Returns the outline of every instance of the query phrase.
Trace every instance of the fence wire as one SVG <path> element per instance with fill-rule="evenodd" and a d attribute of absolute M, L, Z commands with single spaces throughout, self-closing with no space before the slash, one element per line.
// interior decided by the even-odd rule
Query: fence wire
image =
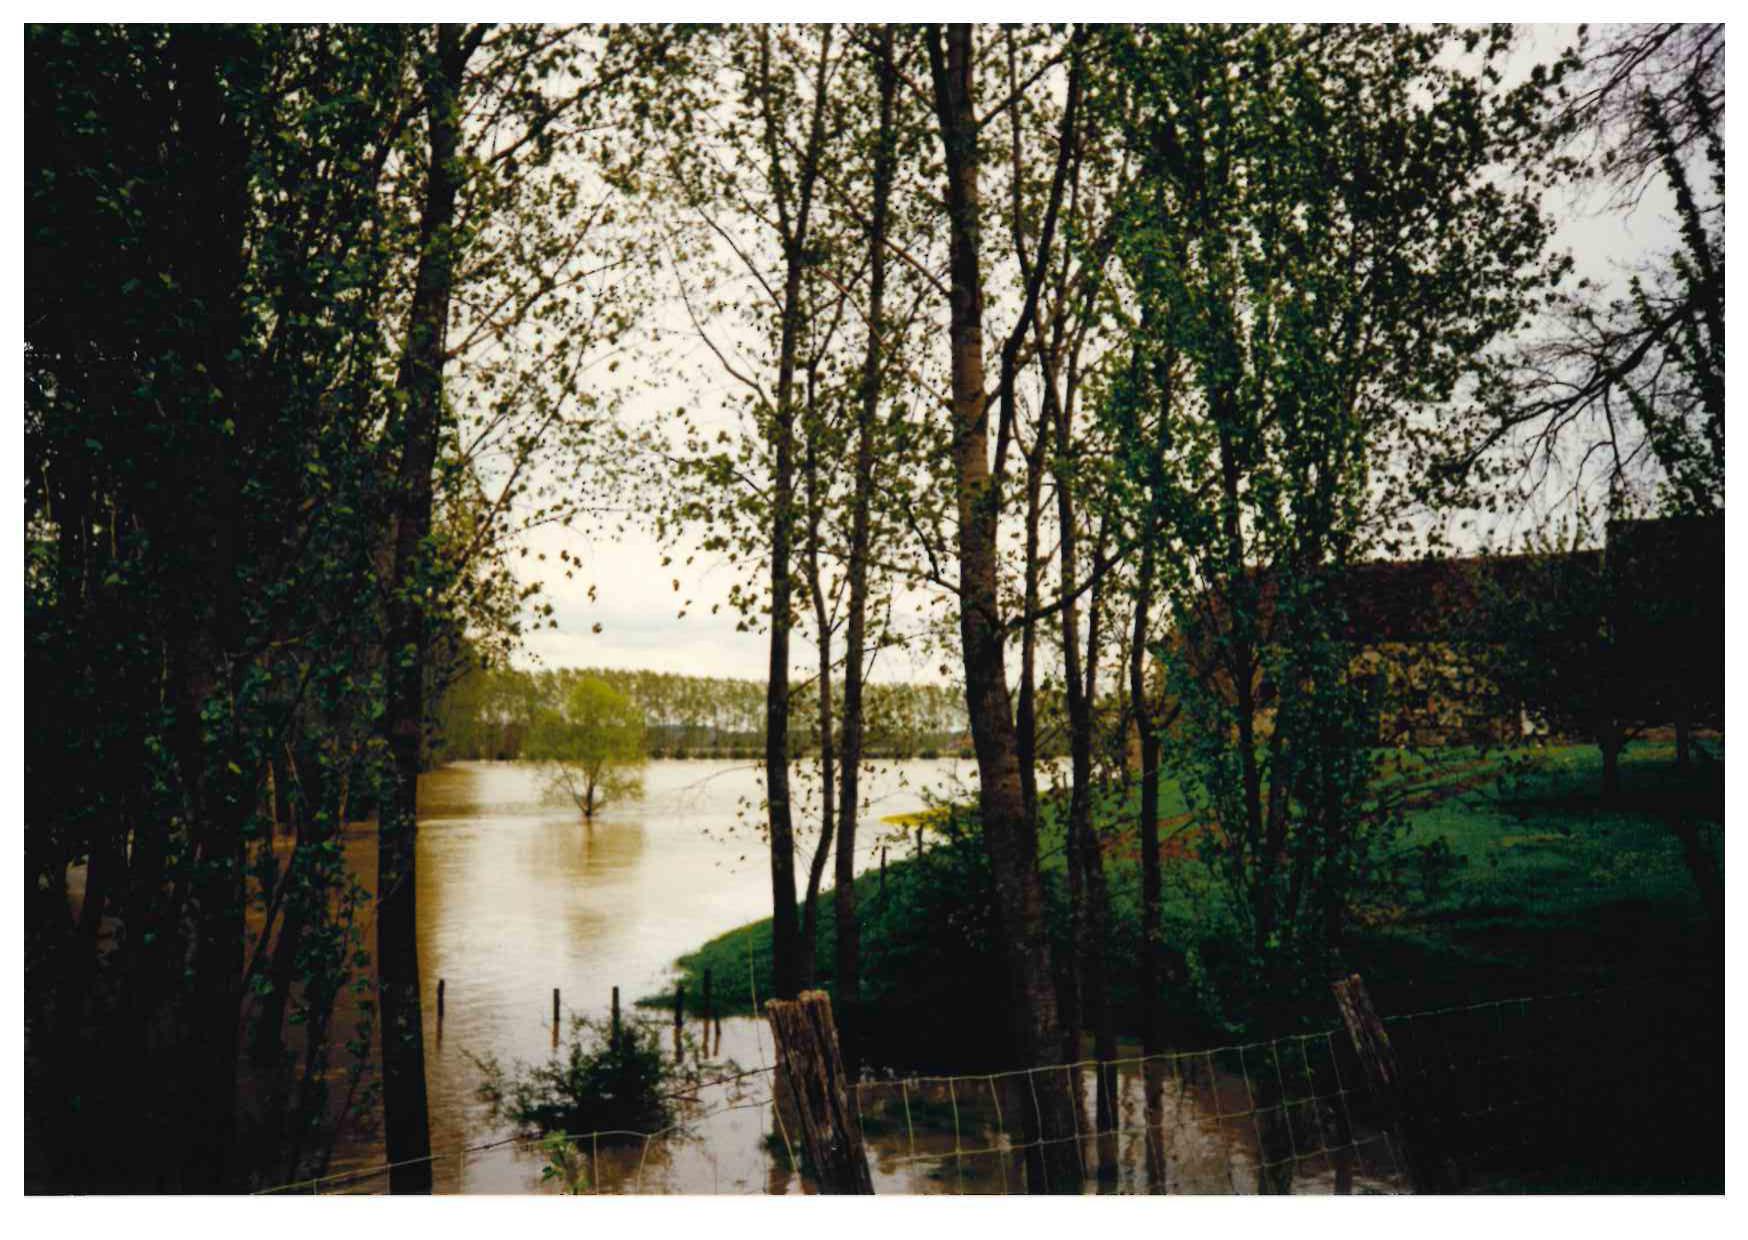
<path fill-rule="evenodd" d="M 856 1083 L 854 1100 L 876 1193 L 1019 1194 L 1044 1159 L 1074 1159 L 1086 1191 L 1147 1194 L 1398 1193 L 1410 1190 L 1407 1162 L 1380 1100 L 1373 1098 L 1345 1029 L 1329 1030 L 1207 1049 L 972 1074 L 903 1076 Z M 1456 1191 L 1483 1191 L 1588 1144 L 1642 1159 L 1658 1128 L 1647 1120 L 1684 1095 L 1671 1086 L 1674 1034 L 1704 1025 L 1705 1015 L 1635 993 L 1602 992 L 1496 1001 L 1386 1017 L 1384 1023 L 1402 1068 L 1402 1098 L 1424 1119 Z M 799 1120 L 781 1073 L 767 1060 L 761 1034 L 760 1066 L 702 1084 L 728 1091 L 717 1104 L 687 1103 L 678 1122 L 658 1131 L 568 1133 L 571 1190 L 596 1193 L 786 1193 L 815 1191 L 798 1139 Z M 500 1165 L 474 1182 L 475 1192 L 539 1188 L 545 1137 L 516 1135 L 430 1155 L 435 1192 L 468 1192 L 471 1172 Z M 395 1165 L 384 1164 L 279 1186 L 271 1193 L 388 1193 Z M 1076 1120 L 1072 1135 L 1038 1137 L 1044 1115 L 1066 1095 Z"/>

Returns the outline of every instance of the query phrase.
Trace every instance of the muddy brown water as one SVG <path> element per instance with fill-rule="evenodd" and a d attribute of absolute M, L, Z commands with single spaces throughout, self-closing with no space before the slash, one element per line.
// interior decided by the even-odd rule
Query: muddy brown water
<path fill-rule="evenodd" d="M 544 1151 L 496 1119 L 479 1095 L 481 1057 L 534 1063 L 553 1051 L 552 990 L 558 987 L 564 1014 L 606 1015 L 616 985 L 627 1017 L 672 1023 L 669 1012 L 634 1009 L 635 999 L 672 990 L 674 958 L 735 927 L 769 914 L 769 871 L 757 825 L 762 781 L 750 763 L 659 760 L 648 765 L 644 797 L 609 808 L 590 825 L 547 793 L 537 768 L 514 763 L 456 763 L 421 779 L 418 904 L 434 1183 L 438 1193 L 550 1192 Z M 774 1074 L 768 1028 L 753 1018 L 726 1018 L 698 1043 L 697 995 L 688 995 L 693 1054 L 704 1051 L 703 1077 L 737 1077 L 707 1086 L 681 1107 L 677 1129 L 654 1137 L 584 1139 L 575 1151 L 584 1191 L 619 1193 L 782 1194 L 814 1191 L 797 1166 L 796 1118 Z M 1116 1136 L 1104 1138 L 1116 1178 L 1098 1182 L 1098 1141 L 1080 1143 L 1089 1191 L 1256 1192 L 1258 1135 L 1239 1061 L 1195 1056 L 1152 1066 L 1154 1107 L 1148 1109 L 1149 1073 L 1137 1059 L 1119 1067 Z M 1023 1191 L 1024 1178 L 1018 1118 L 1036 1081 L 1008 1077 L 908 1078 L 864 1082 L 859 1095 L 877 1193 L 997 1193 Z M 923 808 L 930 797 L 970 795 L 974 766 L 941 759 L 884 764 L 864 786 L 868 801 L 856 868 L 877 867 L 881 846 L 907 856 L 915 838 L 879 820 Z M 384 1192 L 388 1187 L 379 1127 L 367 1110 L 341 1136 L 321 1192 Z M 1320 1156 L 1299 1162 L 1295 1190 L 1330 1192 L 1338 1174 L 1361 1191 L 1391 1187 L 1390 1153 L 1369 1142 L 1346 1165 Z M 374 886 L 375 833 L 360 826 L 348 832 L 347 851 L 360 882 Z M 1311 1115 L 1298 1134 L 1303 1149 L 1318 1148 L 1321 1117 Z M 748 986 L 744 977 L 713 979 L 719 994 Z M 1091 1114 L 1093 1082 L 1088 1072 L 1077 1082 Z M 445 982 L 444 1020 L 439 1031 L 435 992 Z M 805 874 L 807 840 L 797 866 Z"/>

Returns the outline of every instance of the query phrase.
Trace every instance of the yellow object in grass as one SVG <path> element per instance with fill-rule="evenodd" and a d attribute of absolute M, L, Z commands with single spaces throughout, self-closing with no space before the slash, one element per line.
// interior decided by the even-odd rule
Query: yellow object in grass
<path fill-rule="evenodd" d="M 937 824 L 945 818 L 950 811 L 944 807 L 933 807 L 915 811 L 884 816 L 880 821 L 884 824 L 906 828 L 928 827 Z"/>

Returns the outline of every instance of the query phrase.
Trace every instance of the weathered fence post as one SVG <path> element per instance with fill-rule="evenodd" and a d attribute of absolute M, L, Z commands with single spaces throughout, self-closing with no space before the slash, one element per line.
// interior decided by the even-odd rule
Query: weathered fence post
<path fill-rule="evenodd" d="M 553 1044 L 557 1046 L 560 1035 L 561 1022 L 560 1003 L 560 991 L 559 987 L 554 987 L 552 993 L 552 1034 Z"/>
<path fill-rule="evenodd" d="M 769 1000 L 765 1006 L 780 1065 L 796 1103 L 801 1122 L 803 1146 L 822 1194 L 873 1194 L 873 1188 L 859 1121 L 851 1100 L 853 1087 L 844 1070 L 829 998 L 823 991 L 809 990 L 792 1000 Z"/>
<path fill-rule="evenodd" d="M 1436 1194 L 1450 1191 L 1451 1179 L 1427 1128 L 1426 1118 L 1405 1086 L 1402 1068 L 1382 1022 L 1375 1011 L 1362 978 L 1357 973 L 1332 983 L 1333 994 L 1372 1094 L 1380 1102 L 1415 1194 Z"/>

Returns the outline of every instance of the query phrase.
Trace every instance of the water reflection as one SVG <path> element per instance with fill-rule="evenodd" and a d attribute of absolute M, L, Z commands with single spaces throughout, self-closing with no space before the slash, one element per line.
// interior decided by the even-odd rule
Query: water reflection
<path fill-rule="evenodd" d="M 478 1056 L 535 1062 L 552 1052 L 551 990 L 559 988 L 563 1012 L 605 1016 L 614 986 L 620 987 L 629 1019 L 635 999 L 666 989 L 675 957 L 769 911 L 769 863 L 755 825 L 762 783 L 753 764 L 711 761 L 657 761 L 648 765 L 643 799 L 614 804 L 586 825 L 572 806 L 547 798 L 538 769 L 515 763 L 449 764 L 421 778 L 418 905 L 421 968 L 427 994 L 427 1066 L 433 1150 L 451 1149 L 507 1136 L 478 1098 Z M 878 865 L 882 816 L 921 809 L 925 792 L 964 795 L 971 765 L 945 760 L 886 764 L 863 783 L 868 796 L 856 870 Z M 528 1192 L 539 1186 L 540 1156 L 515 1151 L 474 1160 L 465 1173 L 469 1191 Z M 710 1055 L 757 1062 L 750 1022 L 725 1022 Z M 383 1156 L 377 1136 L 353 1134 L 336 1154 L 334 1170 L 371 1165 Z M 374 834 L 350 836 L 347 850 L 361 882 L 374 887 Z M 435 1010 L 438 981 L 445 983 L 441 1039 Z M 736 979 L 716 979 L 721 992 Z"/>
<path fill-rule="evenodd" d="M 587 826 L 570 806 L 546 800 L 537 771 L 515 764 L 477 763 L 450 765 L 422 780 L 418 904 L 421 962 L 427 995 L 427 1067 L 438 1192 L 521 1193 L 547 1191 L 539 1142 L 514 1141 L 479 1099 L 479 1057 L 536 1062 L 553 1050 L 552 989 L 558 987 L 564 1012 L 606 1016 L 614 986 L 621 989 L 627 1020 L 640 1018 L 633 1001 L 668 988 L 674 957 L 769 910 L 768 862 L 754 822 L 761 782 L 752 766 L 719 762 L 655 762 L 649 767 L 644 800 L 613 806 Z M 796 1162 L 796 1120 L 775 1080 L 768 1032 L 762 1021 L 731 1017 L 705 1031 L 690 995 L 689 1040 L 672 1044 L 750 1073 L 700 1091 L 682 1110 L 682 1129 L 654 1141 L 594 1141 L 578 1152 L 588 1169 L 587 1191 L 799 1194 L 812 1189 Z M 1079 1143 L 1089 1191 L 1256 1192 L 1261 1131 L 1249 1107 L 1244 1064 L 1211 1056 L 1121 1064 L 1115 1078 L 1115 1133 Z M 859 1095 L 877 1193 L 1002 1193 L 1024 1191 L 1023 1116 L 1039 1080 L 999 1074 L 991 1077 L 868 1082 Z M 926 791 L 966 793 L 967 765 L 945 761 L 893 764 L 867 783 L 871 802 L 856 868 L 879 866 L 881 817 L 921 808 Z M 1309 1192 L 1389 1187 L 1393 1168 L 1363 1147 L 1349 1155 L 1310 1158 L 1297 1166 L 1292 1188 Z M 1286 1140 L 1299 1151 L 1353 1142 L 1338 1115 L 1294 1115 Z M 337 1154 L 334 1171 L 378 1165 L 383 1156 L 379 1138 L 354 1136 Z M 349 838 L 361 881 L 374 881 L 374 835 Z M 1093 1075 L 1082 1073 L 1083 1115 L 1096 1115 Z M 435 993 L 444 982 L 444 1018 L 439 1038 Z M 459 1157 L 453 1151 L 496 1141 L 506 1143 Z M 745 979 L 717 978 L 719 996 Z M 366 1178 L 354 1189 L 382 1191 Z"/>

